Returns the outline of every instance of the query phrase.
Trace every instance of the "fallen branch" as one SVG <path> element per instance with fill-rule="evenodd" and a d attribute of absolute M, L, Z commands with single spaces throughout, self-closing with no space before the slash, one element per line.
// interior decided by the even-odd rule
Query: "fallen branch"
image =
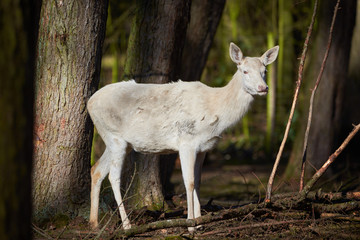
<path fill-rule="evenodd" d="M 54 239 L 54 238 L 47 234 L 45 231 L 38 227 L 34 224 L 32 222 L 32 229 L 37 233 L 46 239 Z"/>
<path fill-rule="evenodd" d="M 299 193 L 300 197 L 300 201 L 301 201 L 306 198 L 307 194 L 309 193 L 311 189 L 314 185 L 325 172 L 329 167 L 336 159 L 343 150 L 360 129 L 360 124 L 359 124 L 357 125 L 356 125 L 341 145 L 328 159 L 325 163 L 313 176 L 309 181 L 302 191 Z"/>
<path fill-rule="evenodd" d="M 348 202 L 338 203 L 333 204 L 329 204 L 313 203 L 312 205 L 315 211 L 318 212 L 322 213 L 325 212 L 330 213 L 347 212 L 355 210 L 360 208 L 360 202 L 358 201 L 352 201 Z"/>
<path fill-rule="evenodd" d="M 312 191 L 307 194 L 306 199 L 310 201 L 327 201 L 332 202 L 342 200 L 360 200 L 360 192 L 340 192 L 332 193 L 317 191 Z M 298 196 L 299 192 L 287 192 L 289 193 L 285 193 L 277 194 L 272 197 L 272 202 L 276 202 L 282 199 L 287 199 L 291 198 L 294 199 Z"/>
<path fill-rule="evenodd" d="M 200 235 L 202 236 L 206 236 L 220 233 L 237 230 L 241 230 L 251 228 L 257 228 L 268 227 L 285 225 L 289 225 L 299 223 L 303 223 L 312 222 L 315 220 L 311 219 L 303 219 L 299 220 L 292 220 L 278 221 L 274 221 L 270 222 L 262 223 L 251 224 L 241 225 L 237 227 L 232 227 L 221 230 L 209 232 L 207 232 L 203 234 Z"/>
<path fill-rule="evenodd" d="M 343 193 L 341 192 L 335 193 L 309 192 L 306 198 L 306 199 L 316 201 L 320 200 L 327 201 L 331 201 L 348 200 L 360 200 L 360 192 L 349 192 Z"/>
<path fill-rule="evenodd" d="M 274 212 L 263 204 L 250 204 L 236 208 L 223 210 L 216 212 L 212 212 L 195 219 L 172 219 L 153 222 L 138 226 L 132 226 L 132 228 L 128 230 L 121 230 L 116 232 L 116 237 L 130 237 L 152 231 L 169 228 L 180 227 L 193 227 L 210 223 L 237 218 L 250 215 L 257 216 L 271 216 L 271 218 L 284 219 L 294 219 L 285 221 L 254 224 L 242 225 L 237 227 L 229 228 L 225 230 L 237 230 L 254 227 L 262 227 L 279 225 L 295 223 L 305 221 L 315 221 L 312 219 L 305 219 L 311 214 L 308 207 L 306 211 L 288 210 L 301 207 L 304 205 L 299 205 L 299 192 L 293 193 L 279 194 L 274 195 L 272 205 L 276 210 Z M 341 212 L 348 212 L 360 208 L 360 201 L 349 201 L 351 202 L 334 203 L 330 202 L 330 204 L 320 203 L 313 203 L 312 205 L 316 212 L 323 214 L 326 212 L 336 213 Z M 352 200 L 356 200 L 360 199 L 360 192 L 338 193 L 320 193 L 310 192 L 308 196 L 307 200 L 322 200 L 334 201 L 342 199 Z M 279 208 L 287 211 L 279 211 Z M 305 203 L 309 206 L 309 202 Z"/>
<path fill-rule="evenodd" d="M 316 0 L 315 3 L 311 22 L 307 34 L 304 44 L 303 50 L 299 66 L 298 75 L 298 79 L 296 83 L 296 87 L 290 113 L 285 132 L 281 145 L 279 149 L 273 169 L 271 173 L 267 187 L 265 202 L 266 203 L 270 203 L 271 199 L 271 197 L 272 187 L 275 176 L 280 160 L 290 129 L 298 97 L 300 88 L 302 81 L 304 66 L 305 61 L 309 42 L 310 40 L 313 27 L 317 10 L 318 1 Z"/>
<path fill-rule="evenodd" d="M 250 204 L 248 205 L 234 209 L 230 209 L 222 211 L 211 213 L 208 214 L 195 219 L 175 219 L 159 221 L 139 226 L 132 226 L 132 228 L 126 231 L 122 230 L 117 233 L 117 236 L 126 236 L 128 237 L 150 231 L 161 229 L 177 227 L 193 227 L 204 224 L 217 221 L 230 219 L 239 217 L 239 216 L 247 214 L 252 211 L 258 208 L 259 204 Z"/>
<path fill-rule="evenodd" d="M 326 50 L 317 79 L 314 87 L 311 94 L 309 108 L 308 118 L 307 125 L 305 133 L 303 150 L 302 157 L 300 184 L 299 191 L 302 191 L 304 186 L 305 167 L 306 161 L 306 155 L 308 143 L 308 138 L 312 120 L 313 106 L 313 104 L 315 93 L 320 82 L 323 74 L 328 56 L 330 49 L 332 41 L 332 35 L 336 17 L 340 2 L 340 0 L 338 0 L 334 10 L 334 12 L 329 32 L 329 36 Z"/>
<path fill-rule="evenodd" d="M 349 216 L 337 213 L 322 213 L 320 216 L 320 218 L 329 218 L 345 221 L 347 221 L 360 222 L 360 217 L 353 216 Z"/>

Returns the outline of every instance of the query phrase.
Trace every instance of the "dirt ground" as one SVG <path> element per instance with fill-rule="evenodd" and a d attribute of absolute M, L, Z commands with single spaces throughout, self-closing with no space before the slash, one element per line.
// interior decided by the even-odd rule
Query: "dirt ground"
<path fill-rule="evenodd" d="M 271 169 L 271 165 L 242 165 L 238 166 L 225 164 L 220 166 L 209 165 L 204 168 L 202 176 L 201 195 L 202 215 L 222 214 L 226 217 L 208 222 L 193 234 L 189 233 L 186 227 L 176 227 L 154 230 L 128 237 L 120 233 L 121 222 L 115 210 L 105 215 L 101 224 L 104 228 L 97 232 L 91 232 L 88 227 L 86 218 L 78 217 L 72 220 L 59 218 L 41 227 L 33 226 L 35 239 L 360 239 L 360 209 L 356 207 L 345 211 L 320 212 L 313 207 L 311 203 L 299 209 L 264 208 L 256 207 L 244 214 L 233 214 L 230 218 L 228 212 L 242 208 L 250 203 L 256 204 L 261 202 L 264 196 L 267 179 Z M 186 219 L 186 201 L 185 191 L 179 169 L 173 174 L 172 181 L 174 185 L 174 195 L 171 200 L 175 204 L 171 210 L 154 212 L 146 209 L 142 209 L 129 213 L 133 225 L 140 226 L 162 220 L 177 219 Z M 275 186 L 275 191 L 296 192 L 296 183 L 281 181 Z M 329 205 L 338 203 L 329 201 Z"/>

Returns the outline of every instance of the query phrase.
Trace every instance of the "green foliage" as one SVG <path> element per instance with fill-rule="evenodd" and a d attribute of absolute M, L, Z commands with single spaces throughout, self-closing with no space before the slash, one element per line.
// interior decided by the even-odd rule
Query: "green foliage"
<path fill-rule="evenodd" d="M 131 29 L 132 22 L 135 6 L 135 1 L 119 1 L 111 0 L 109 5 L 106 36 L 104 44 L 104 56 L 102 60 L 102 76 L 101 80 L 100 85 L 101 86 L 114 82 L 121 81 L 123 76 L 129 37 Z"/>

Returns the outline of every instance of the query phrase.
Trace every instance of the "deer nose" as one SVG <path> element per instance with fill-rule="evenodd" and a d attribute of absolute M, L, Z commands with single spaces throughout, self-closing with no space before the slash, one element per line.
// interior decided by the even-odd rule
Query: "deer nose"
<path fill-rule="evenodd" d="M 259 85 L 258 87 L 258 91 L 261 92 L 268 92 L 268 86 L 266 85 Z"/>

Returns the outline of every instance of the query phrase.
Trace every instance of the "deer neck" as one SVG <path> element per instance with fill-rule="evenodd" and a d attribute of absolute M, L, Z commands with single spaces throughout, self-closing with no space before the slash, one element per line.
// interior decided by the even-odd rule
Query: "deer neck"
<path fill-rule="evenodd" d="M 221 102 L 223 104 L 219 104 L 218 113 L 220 122 L 219 123 L 219 130 L 222 131 L 234 125 L 245 115 L 249 108 L 254 98 L 252 95 L 245 91 L 243 84 L 243 80 L 240 72 L 237 71 L 230 82 L 224 87 L 220 89 L 218 95 L 219 103 Z"/>

